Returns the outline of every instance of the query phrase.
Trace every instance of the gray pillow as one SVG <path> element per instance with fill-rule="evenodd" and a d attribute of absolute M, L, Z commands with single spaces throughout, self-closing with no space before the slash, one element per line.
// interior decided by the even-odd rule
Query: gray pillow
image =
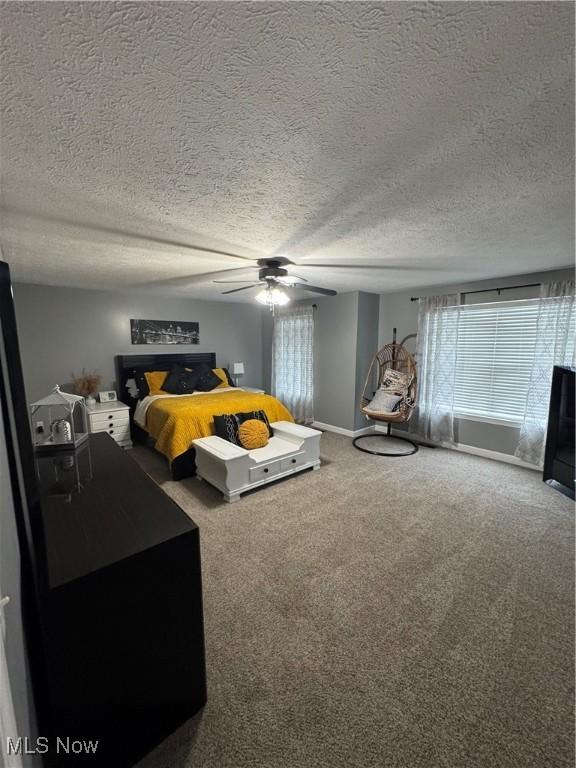
<path fill-rule="evenodd" d="M 389 413 L 393 412 L 395 408 L 403 398 L 399 395 L 390 394 L 381 390 L 377 390 L 373 399 L 365 408 L 367 410 L 380 413 L 380 412 Z"/>

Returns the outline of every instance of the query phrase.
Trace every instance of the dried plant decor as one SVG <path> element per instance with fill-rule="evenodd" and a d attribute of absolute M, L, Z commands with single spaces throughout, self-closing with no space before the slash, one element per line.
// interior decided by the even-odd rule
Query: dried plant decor
<path fill-rule="evenodd" d="M 83 368 L 81 375 L 77 376 L 73 373 L 71 375 L 71 382 L 75 393 L 76 393 L 84 397 L 93 397 L 97 392 L 102 381 L 102 376 L 94 372 L 87 372 Z"/>

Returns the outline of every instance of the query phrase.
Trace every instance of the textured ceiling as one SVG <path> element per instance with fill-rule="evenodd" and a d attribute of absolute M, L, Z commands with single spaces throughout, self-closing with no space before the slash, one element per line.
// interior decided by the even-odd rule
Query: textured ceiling
<path fill-rule="evenodd" d="M 189 245 L 221 249 L 254 258 L 282 254 L 303 266 L 293 270 L 315 283 L 340 290 L 384 291 L 562 267 L 573 262 L 573 4 L 561 2 L 330 3 L 12 2 L 1 5 L 2 47 L 1 92 L 2 248 L 17 280 L 61 285 L 124 288 L 202 272 L 243 266 L 241 259 L 190 250 Z M 223 288 L 210 283 L 188 286 L 184 281 L 170 290 L 212 298 Z M 390 270 L 306 268 L 306 262 L 391 266 Z"/>

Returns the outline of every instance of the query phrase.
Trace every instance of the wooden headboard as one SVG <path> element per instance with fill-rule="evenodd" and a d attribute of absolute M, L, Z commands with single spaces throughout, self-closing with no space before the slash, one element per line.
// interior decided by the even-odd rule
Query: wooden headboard
<path fill-rule="evenodd" d="M 149 354 L 119 355 L 115 357 L 118 399 L 130 406 L 132 412 L 138 401 L 132 397 L 126 386 L 128 380 L 134 378 L 137 372 L 152 371 L 169 371 L 175 363 L 191 368 L 205 363 L 211 368 L 216 368 L 216 353 L 151 353 Z"/>

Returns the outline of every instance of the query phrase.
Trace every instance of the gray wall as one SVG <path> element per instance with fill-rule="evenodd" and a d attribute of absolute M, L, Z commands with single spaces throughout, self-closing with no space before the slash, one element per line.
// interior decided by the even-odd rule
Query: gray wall
<path fill-rule="evenodd" d="M 379 343 L 380 347 L 392 340 L 393 327 L 398 328 L 398 339 L 417 331 L 418 309 L 418 302 L 411 302 L 410 297 L 415 296 L 440 295 L 488 288 L 554 281 L 574 278 L 574 271 L 569 269 L 527 274 L 510 277 L 464 284 L 437 286 L 411 290 L 406 292 L 386 294 L 381 295 L 380 302 Z M 518 428 L 462 419 L 455 419 L 455 438 L 458 443 L 484 449 L 513 455 L 518 439 Z M 502 292 L 499 297 L 496 291 L 466 296 L 466 303 L 505 301 L 533 298 L 539 296 L 539 288 L 519 289 Z M 411 350 L 415 349 L 412 341 Z"/>
<path fill-rule="evenodd" d="M 262 380 L 261 385 L 267 392 L 271 392 L 272 374 L 272 353 L 273 339 L 274 319 L 272 313 L 266 308 L 262 313 Z"/>
<path fill-rule="evenodd" d="M 135 293 L 110 292 L 18 284 L 14 288 L 16 314 L 27 396 L 29 402 L 46 395 L 54 385 L 69 382 L 71 372 L 78 374 L 82 369 L 95 370 L 103 376 L 102 389 L 115 389 L 114 355 L 119 354 L 138 354 L 150 352 L 216 352 L 218 365 L 226 366 L 233 361 L 244 361 L 246 374 L 240 382 L 247 385 L 260 386 L 262 381 L 262 312 L 267 310 L 253 304 L 208 302 Z M 200 345 L 164 346 L 160 345 L 132 346 L 130 338 L 130 318 L 190 321 L 199 321 Z"/>
<path fill-rule="evenodd" d="M 129 318 L 171 319 L 200 322 L 200 345 L 178 347 L 179 351 L 215 351 L 219 365 L 226 365 L 236 360 L 245 362 L 246 375 L 241 382 L 248 385 L 270 387 L 273 319 L 267 309 L 256 305 L 176 299 L 146 294 L 93 291 L 18 284 L 14 290 L 18 325 L 28 401 L 46 395 L 55 384 L 69 381 L 70 373 L 95 369 L 104 376 L 102 388 L 115 388 L 114 354 L 171 351 L 175 348 L 163 346 L 131 346 Z M 442 286 L 378 296 L 363 292 L 354 292 L 305 301 L 317 305 L 315 320 L 315 420 L 352 431 L 367 426 L 358 409 L 358 402 L 369 362 L 376 349 L 391 340 L 393 327 L 397 327 L 399 339 L 417 330 L 418 303 L 410 301 L 410 297 L 573 277 L 571 269 L 466 284 Z M 503 426 L 457 419 L 456 430 L 458 442 L 477 447 L 512 454 L 516 445 L 517 429 Z M 538 288 L 501 293 L 500 300 L 527 298 L 538 295 Z M 495 301 L 499 298 L 495 292 L 468 297 L 468 301 Z"/>
<path fill-rule="evenodd" d="M 356 357 L 358 309 L 358 292 L 316 299 L 317 308 L 315 319 L 315 343 L 314 388 L 315 392 L 314 413 L 315 421 L 340 427 L 346 429 L 354 429 L 355 415 Z"/>
<path fill-rule="evenodd" d="M 379 295 L 359 292 L 358 297 L 356 364 L 355 414 L 354 429 L 361 429 L 371 425 L 360 411 L 359 406 L 369 366 L 373 357 L 378 349 L 379 307 Z"/>

